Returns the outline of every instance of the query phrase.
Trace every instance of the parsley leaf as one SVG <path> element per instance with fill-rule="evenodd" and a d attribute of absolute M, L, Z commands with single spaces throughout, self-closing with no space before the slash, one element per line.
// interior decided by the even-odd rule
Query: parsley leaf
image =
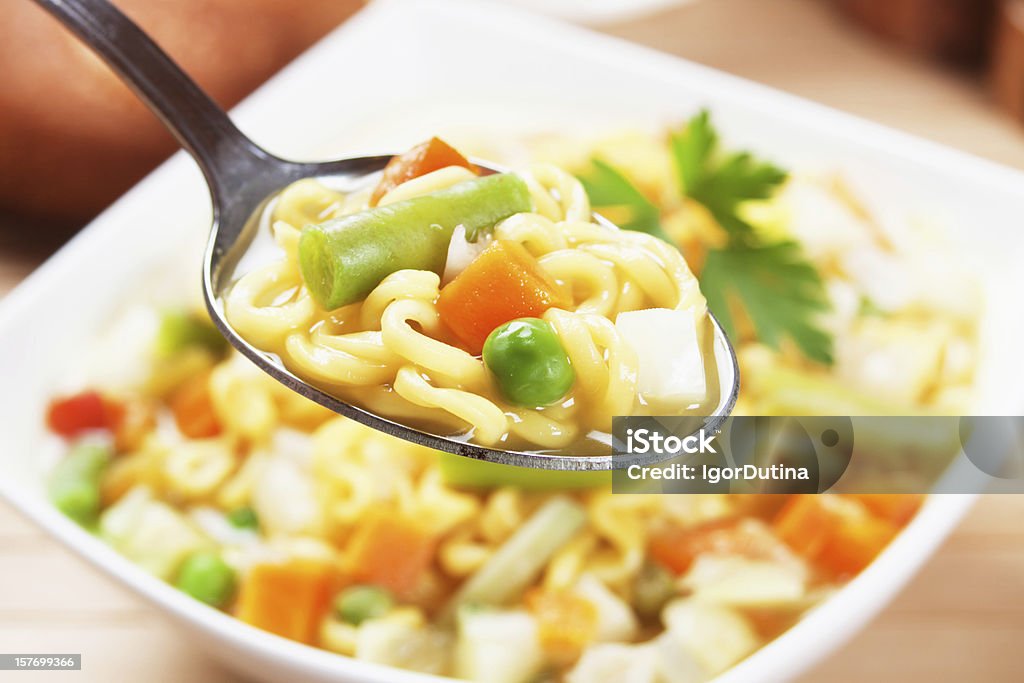
<path fill-rule="evenodd" d="M 788 173 L 770 163 L 758 160 L 746 151 L 724 155 L 720 152 L 718 134 L 712 126 L 709 113 L 704 110 L 688 122 L 686 126 L 670 135 L 670 145 L 674 163 L 687 196 L 705 206 L 720 226 L 728 232 L 731 239 L 749 243 L 755 240 L 755 228 L 740 215 L 739 208 L 744 201 L 769 199 L 788 178 Z"/>
<path fill-rule="evenodd" d="M 664 231 L 660 223 L 660 208 L 652 202 L 616 168 L 599 158 L 592 158 L 587 172 L 578 176 L 596 210 L 604 209 L 624 209 L 628 218 L 617 223 L 621 228 L 650 234 L 671 244 L 675 244 Z"/>
<path fill-rule="evenodd" d="M 719 137 L 711 122 L 710 114 L 705 110 L 694 117 L 681 129 L 670 134 L 670 144 L 673 161 L 685 195 L 704 206 L 727 234 L 728 240 L 725 248 L 709 250 L 700 276 L 701 286 L 710 307 L 731 337 L 736 334 L 733 305 L 740 304 L 761 342 L 777 350 L 784 338 L 790 338 L 808 358 L 826 364 L 833 363 L 833 339 L 817 322 L 817 315 L 831 307 L 821 276 L 816 268 L 805 256 L 799 244 L 792 241 L 766 243 L 751 223 L 741 215 L 743 202 L 770 199 L 789 177 L 786 171 L 747 152 L 724 153 L 720 150 Z"/>
<path fill-rule="evenodd" d="M 741 207 L 746 201 L 771 199 L 788 178 L 788 172 L 747 152 L 723 152 L 709 113 L 705 109 L 669 137 L 670 153 L 685 196 L 704 206 L 727 235 L 725 247 L 709 249 L 699 280 L 710 307 L 731 337 L 737 335 L 733 314 L 741 309 L 752 324 L 760 342 L 777 349 L 784 339 L 791 339 L 809 359 L 830 365 L 833 361 L 833 339 L 816 323 L 818 314 L 831 308 L 821 276 L 814 265 L 807 260 L 799 244 L 792 241 L 766 243 L 753 224 L 743 217 Z M 613 212 L 621 228 L 649 233 L 675 246 L 661 226 L 661 208 L 645 196 L 621 171 L 596 156 L 579 176 L 595 210 Z"/>
<path fill-rule="evenodd" d="M 760 341 L 777 350 L 783 338 L 789 337 L 809 359 L 828 364 L 833 362 L 832 336 L 815 325 L 815 314 L 828 310 L 830 305 L 821 277 L 817 270 L 805 257 L 798 243 L 789 241 L 760 246 L 732 245 L 726 248 L 709 250 L 701 275 L 701 286 L 710 307 L 728 334 L 735 338 L 736 328 L 730 303 L 730 294 L 742 303 Z"/>

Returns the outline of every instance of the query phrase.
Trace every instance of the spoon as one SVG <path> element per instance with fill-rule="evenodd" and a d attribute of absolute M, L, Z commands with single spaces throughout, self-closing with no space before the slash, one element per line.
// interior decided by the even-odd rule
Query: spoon
<path fill-rule="evenodd" d="M 446 437 L 423 432 L 336 399 L 290 373 L 276 357 L 252 347 L 227 322 L 219 302 L 232 280 L 233 267 L 253 238 L 252 219 L 271 197 L 296 180 L 312 177 L 330 179 L 331 183 L 354 181 L 383 169 L 392 155 L 362 157 L 315 163 L 284 160 L 268 153 L 241 133 L 222 109 L 188 77 L 152 39 L 107 0 L 33 0 L 61 22 L 109 65 L 158 117 L 200 167 L 209 187 L 213 210 L 213 223 L 203 263 L 203 289 L 206 304 L 213 322 L 230 343 L 265 372 L 295 392 L 335 412 L 393 436 L 450 453 L 495 463 L 551 470 L 606 470 L 667 459 L 666 455 L 628 456 L 577 456 L 539 452 L 508 451 L 480 446 L 455 437 Z M 714 337 L 713 347 L 720 387 L 718 405 L 703 421 L 702 430 L 714 434 L 732 412 L 739 390 L 739 373 L 734 350 L 717 320 L 711 315 Z M 612 225 L 599 216 L 594 217 L 605 225 Z"/>

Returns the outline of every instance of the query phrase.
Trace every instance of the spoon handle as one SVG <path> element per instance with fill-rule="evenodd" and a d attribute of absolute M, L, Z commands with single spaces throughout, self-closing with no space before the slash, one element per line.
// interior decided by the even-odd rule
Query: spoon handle
<path fill-rule="evenodd" d="M 238 190 L 235 179 L 250 177 L 252 172 L 277 160 L 242 134 L 224 111 L 139 27 L 107 0 L 33 0 L 37 4 L 56 18 L 105 61 L 160 119 L 198 163 L 208 182 L 216 210 Z"/>

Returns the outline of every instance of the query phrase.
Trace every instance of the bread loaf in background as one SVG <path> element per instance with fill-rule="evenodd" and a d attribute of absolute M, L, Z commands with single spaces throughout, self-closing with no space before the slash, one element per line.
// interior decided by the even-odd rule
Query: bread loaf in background
<path fill-rule="evenodd" d="M 992 70 L 992 83 L 995 94 L 1000 104 L 1020 121 L 1024 123 L 1024 0 L 1007 0 L 1003 3 L 993 51 Z"/>
<path fill-rule="evenodd" d="M 916 53 L 969 67 L 980 77 L 985 66 L 990 74 L 988 80 L 993 98 L 998 105 L 1020 122 L 1024 124 L 1024 0 L 833 0 L 847 16 L 874 33 Z"/>
<path fill-rule="evenodd" d="M 177 147 L 156 119 L 106 67 L 50 16 L 27 0 L 0 1 L 0 169 L 0 211 L 77 223 L 101 210 Z M 223 107 L 232 105 L 363 5 L 359 0 L 117 0 L 116 4 L 152 35 Z"/>
<path fill-rule="evenodd" d="M 989 36 L 996 11 L 996 0 L 837 0 L 838 5 L 846 14 L 874 32 L 915 52 L 959 63 L 977 65 L 987 58 Z"/>

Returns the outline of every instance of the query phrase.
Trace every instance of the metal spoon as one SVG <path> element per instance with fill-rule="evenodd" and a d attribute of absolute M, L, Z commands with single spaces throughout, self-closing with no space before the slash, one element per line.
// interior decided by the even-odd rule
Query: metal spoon
<path fill-rule="evenodd" d="M 274 195 L 295 180 L 312 177 L 354 181 L 382 169 L 392 155 L 354 158 L 317 163 L 287 161 L 268 153 L 242 134 L 222 109 L 191 80 L 139 27 L 106 0 L 35 0 L 103 59 L 158 117 L 196 161 L 208 182 L 213 208 L 213 223 L 203 263 L 203 287 L 207 308 L 216 325 L 231 344 L 264 371 L 294 391 L 342 415 L 399 438 L 444 451 L 489 462 L 551 470 L 606 470 L 625 466 L 627 459 L 607 455 L 582 457 L 553 453 L 508 451 L 480 446 L 457 438 L 426 433 L 343 402 L 309 384 L 288 371 L 276 357 L 256 349 L 239 336 L 226 320 L 218 300 L 230 284 L 233 267 L 252 239 L 251 218 Z M 717 320 L 712 319 L 714 338 L 713 346 L 720 386 L 720 402 L 702 424 L 705 431 L 715 432 L 733 410 L 739 390 L 739 374 L 734 350 Z M 630 457 L 628 464 L 646 461 Z"/>

